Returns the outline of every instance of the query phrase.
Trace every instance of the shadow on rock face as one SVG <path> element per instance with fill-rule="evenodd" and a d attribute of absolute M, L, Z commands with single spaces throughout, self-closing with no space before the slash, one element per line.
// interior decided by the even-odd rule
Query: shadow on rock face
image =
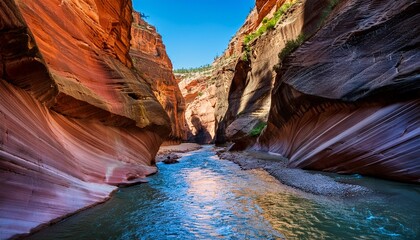
<path fill-rule="evenodd" d="M 200 144 L 204 144 L 211 143 L 213 139 L 207 129 L 202 125 L 201 121 L 198 117 L 194 116 L 193 116 L 191 120 L 191 121 L 193 125 L 196 130 L 196 134 L 190 137 L 190 141 Z"/>

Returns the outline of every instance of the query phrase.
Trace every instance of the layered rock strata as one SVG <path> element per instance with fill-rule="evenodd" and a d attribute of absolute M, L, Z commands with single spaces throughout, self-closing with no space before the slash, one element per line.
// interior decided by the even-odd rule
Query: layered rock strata
<path fill-rule="evenodd" d="M 28 232 L 43 225 L 91 205 L 105 200 L 118 184 L 131 184 L 157 170 L 153 165 L 154 157 L 161 143 L 171 130 L 168 116 L 154 95 L 149 85 L 134 69 L 129 55 L 132 9 L 130 1 L 85 0 L 81 1 L 38 0 L 34 1 L 18 1 L 6 0 L 0 2 L 0 161 L 0 238 L 7 238 Z"/>
<path fill-rule="evenodd" d="M 327 5 L 327 1 L 317 1 L 316 3 L 309 1 L 257 1 L 256 7 L 250 15 L 242 28 L 238 31 L 237 36 L 230 42 L 230 50 L 226 51 L 224 59 L 233 52 L 237 60 L 230 71 L 221 71 L 220 79 L 225 79 L 223 84 L 229 86 L 228 92 L 219 93 L 219 102 L 217 119 L 218 119 L 216 142 L 221 143 L 228 141 L 235 142 L 235 149 L 243 149 L 253 144 L 259 134 L 259 130 L 267 121 L 271 100 L 271 92 L 277 74 L 274 67 L 278 62 L 278 53 L 284 49 L 288 41 L 295 39 L 301 34 L 312 35 L 316 30 L 321 20 L 323 8 Z M 285 4 L 290 4 L 288 8 L 281 16 L 275 25 L 267 29 L 259 36 L 245 44 L 243 40 L 266 26 L 266 22 L 272 20 L 277 11 Z M 236 50 L 239 44 L 242 47 L 241 51 Z M 226 101 L 226 106 L 221 105 Z"/>
<path fill-rule="evenodd" d="M 279 153 L 290 159 L 289 166 L 343 173 L 357 173 L 402 181 L 419 182 L 420 174 L 418 160 L 420 156 L 418 100 L 419 92 L 419 27 L 414 23 L 419 21 L 419 4 L 415 1 L 398 1 L 367 2 L 353 0 L 331 1 L 294 1 L 277 24 L 245 44 L 245 39 L 260 30 L 287 1 L 264 0 L 256 2 L 256 7 L 250 14 L 242 27 L 231 41 L 226 52 L 216 62 L 224 62 L 212 72 L 216 82 L 216 143 L 235 142 L 233 149 L 243 149 L 253 146 L 262 129 L 262 135 L 254 149 Z M 307 41 L 299 48 L 300 40 Z M 286 52 L 293 52 L 294 48 L 298 49 L 289 56 Z M 283 58 L 277 57 L 280 52 Z"/>
<path fill-rule="evenodd" d="M 303 168 L 344 173 L 357 173 L 401 181 L 420 182 L 420 110 L 419 106 L 420 74 L 420 29 L 418 23 L 420 19 L 420 5 L 415 1 L 379 1 L 343 0 L 333 10 L 321 29 L 292 54 L 284 60 L 276 79 L 267 129 L 260 139 L 259 149 L 279 153 L 289 159 L 289 166 Z"/>
<path fill-rule="evenodd" d="M 185 116 L 188 128 L 188 141 L 203 144 L 211 143 L 214 141 L 215 131 L 215 120 L 216 90 L 215 79 L 211 79 L 212 67 L 211 69 L 194 73 L 180 74 L 177 76 L 180 80 L 179 85 L 182 90 L 182 94 L 185 98 L 187 109 L 186 107 Z"/>
<path fill-rule="evenodd" d="M 178 85 L 178 83 L 172 71 L 172 64 L 166 52 L 161 36 L 156 32 L 156 28 L 152 26 L 142 19 L 141 14 L 133 11 L 134 19 L 131 30 L 132 35 L 131 42 L 130 55 L 132 58 L 134 67 L 138 70 L 140 75 L 149 83 L 156 97 L 164 108 L 170 118 L 171 124 L 171 133 L 166 142 L 169 143 L 179 143 L 187 138 L 186 122 L 185 121 L 185 102 Z"/>
<path fill-rule="evenodd" d="M 283 22 L 279 29 L 262 36 L 262 41 L 257 40 L 252 43 L 253 52 L 248 61 L 241 60 L 244 49 L 243 43 L 246 36 L 254 32 L 263 25 L 263 19 L 273 17 L 275 12 L 287 1 L 281 0 L 257 0 L 255 8 L 251 11 L 244 24 L 231 40 L 225 53 L 212 64 L 211 77 L 196 73 L 181 80 L 180 85 L 187 103 L 186 118 L 192 133 L 189 139 L 196 141 L 196 137 L 208 132 L 216 144 L 223 144 L 230 140 L 247 147 L 257 139 L 249 134 L 256 125 L 267 121 L 270 102 L 270 91 L 274 82 L 275 72 L 272 68 L 278 61 L 277 54 L 284 46 L 286 41 L 298 35 L 303 22 L 299 17 L 302 11 L 302 6 L 293 15 L 291 22 Z M 192 118 L 196 121 L 201 124 L 193 124 Z M 198 137 L 198 141 L 202 141 L 203 137 Z M 321 4 L 325 4 L 324 0 Z"/>

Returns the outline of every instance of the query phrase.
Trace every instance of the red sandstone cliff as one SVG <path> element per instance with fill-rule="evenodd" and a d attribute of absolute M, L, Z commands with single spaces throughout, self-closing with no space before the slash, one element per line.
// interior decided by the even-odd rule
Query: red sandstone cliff
<path fill-rule="evenodd" d="M 185 98 L 187 109 L 186 107 L 185 116 L 188 127 L 188 141 L 203 144 L 211 143 L 214 141 L 215 131 L 215 122 L 216 88 L 214 79 L 211 79 L 212 68 L 206 69 L 193 73 L 180 74 L 176 77 L 180 78 L 179 86 L 182 90 L 182 94 Z"/>
<path fill-rule="evenodd" d="M 292 1 L 275 24 L 271 29 L 261 30 L 266 28 L 264 23 L 273 19 L 275 14 L 282 8 L 286 1 L 280 0 L 256 1 L 256 6 L 250 14 L 242 27 L 231 41 L 228 48 L 223 57 L 219 61 L 227 63 L 215 73 L 218 80 L 218 97 L 216 114 L 217 126 L 216 143 L 223 143 L 227 141 L 235 142 L 235 149 L 243 149 L 253 144 L 258 136 L 257 129 L 267 121 L 271 100 L 271 91 L 277 74 L 273 68 L 278 62 L 278 53 L 284 48 L 287 41 L 294 39 L 299 35 L 304 25 L 310 33 L 316 31 L 316 20 L 320 18 L 321 13 L 320 9 L 325 6 L 326 1 L 319 1 L 317 5 L 306 19 L 302 18 L 306 5 L 301 1 Z M 245 44 L 245 38 L 258 32 L 262 32 L 257 37 Z M 227 90 L 221 86 L 228 86 Z"/>
<path fill-rule="evenodd" d="M 0 2 L 0 159 L 0 238 L 7 238 L 17 234 L 24 234 L 39 226 L 106 199 L 118 184 L 129 184 L 157 170 L 153 164 L 154 156 L 163 140 L 171 130 L 168 116 L 154 95 L 150 86 L 133 67 L 129 54 L 132 17 L 131 1 L 84 0 L 80 1 L 41 0 L 27 1 L 4 0 Z"/>
<path fill-rule="evenodd" d="M 241 27 L 230 41 L 227 48 L 222 57 L 223 58 L 234 56 L 236 57 L 242 53 L 243 49 L 243 42 L 245 37 L 249 34 L 257 30 L 261 24 L 264 18 L 270 18 L 274 16 L 275 11 L 281 7 L 281 5 L 288 1 L 284 0 L 256 0 L 255 5 L 253 9 L 249 14 L 243 25 Z"/>
<path fill-rule="evenodd" d="M 130 54 L 133 60 L 134 67 L 138 70 L 143 79 L 151 85 L 153 92 L 166 111 L 170 118 L 172 131 L 167 141 L 179 142 L 186 139 L 185 107 L 185 103 L 177 82 L 172 71 L 172 64 L 166 52 L 161 36 L 157 33 L 155 28 L 144 21 L 139 13 L 135 12 L 133 14 L 134 20 L 132 24 L 131 33 L 132 33 Z"/>
<path fill-rule="evenodd" d="M 333 9 L 335 1 L 295 1 L 282 16 L 275 26 L 265 30 L 248 43 L 244 44 L 245 37 L 257 32 L 284 5 L 284 1 L 256 1 L 256 7 L 250 14 L 244 25 L 230 43 L 225 55 L 217 62 L 225 62 L 213 72 L 216 80 L 216 143 L 234 142 L 236 150 L 253 146 L 262 129 L 263 133 L 254 149 L 280 153 L 290 160 L 289 166 L 345 173 L 358 173 L 402 181 L 420 182 L 420 150 L 419 101 L 418 95 L 420 87 L 418 73 L 420 68 L 419 41 L 419 4 L 415 1 L 375 1 L 341 0 Z M 283 54 L 285 49 L 298 48 L 292 55 Z M 305 43 L 301 47 L 295 39 L 304 39 Z M 281 52 L 283 61 L 277 56 Z"/>
<path fill-rule="evenodd" d="M 299 16 L 303 15 L 303 3 L 295 4 L 280 21 L 275 29 L 267 32 L 252 42 L 250 55 L 247 61 L 241 60 L 245 50 L 243 44 L 246 36 L 258 30 L 263 24 L 263 20 L 272 18 L 277 10 L 284 4 L 285 0 L 265 0 L 256 2 L 256 6 L 247 18 L 244 24 L 232 39 L 224 54 L 212 64 L 212 76 L 204 78 L 199 74 L 195 78 L 191 76 L 180 82 L 180 86 L 182 90 L 187 101 L 186 117 L 190 127 L 194 132 L 200 132 L 194 129 L 200 129 L 201 133 L 209 133 L 217 144 L 233 141 L 242 147 L 248 146 L 256 140 L 256 136 L 250 136 L 251 131 L 260 124 L 267 121 L 270 105 L 270 94 L 275 78 L 273 67 L 278 61 L 277 53 L 284 47 L 287 40 L 295 38 L 304 24 L 313 25 L 313 23 L 306 24 Z M 197 88 L 202 95 L 198 96 L 194 91 L 188 92 Z M 192 122 L 193 117 L 200 124 L 196 127 Z M 321 13 L 314 11 L 313 19 Z M 320 2 L 320 6 L 325 5 L 325 1 Z M 209 102 L 215 102 L 213 107 Z M 194 84 L 194 88 L 189 86 Z M 214 110 L 214 118 L 212 115 Z"/>

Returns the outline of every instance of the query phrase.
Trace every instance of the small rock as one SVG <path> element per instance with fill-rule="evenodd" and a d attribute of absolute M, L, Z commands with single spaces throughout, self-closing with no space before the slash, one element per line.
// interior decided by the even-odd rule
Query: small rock
<path fill-rule="evenodd" d="M 180 157 L 176 155 L 172 155 L 170 156 L 166 156 L 168 157 L 164 160 L 162 161 L 166 164 L 170 164 L 179 163 L 179 161 L 177 159 Z"/>

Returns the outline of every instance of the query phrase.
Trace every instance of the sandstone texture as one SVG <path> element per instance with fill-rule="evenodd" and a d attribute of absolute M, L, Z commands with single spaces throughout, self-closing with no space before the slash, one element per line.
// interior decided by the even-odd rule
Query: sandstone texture
<path fill-rule="evenodd" d="M 166 52 L 161 36 L 156 32 L 156 28 L 152 26 L 142 19 L 141 14 L 133 11 L 134 20 L 132 24 L 131 33 L 132 37 L 131 42 L 130 54 L 132 58 L 134 67 L 139 71 L 140 76 L 149 83 L 156 97 L 163 107 L 170 118 L 171 124 L 171 135 L 165 140 L 170 143 L 179 143 L 187 138 L 186 132 L 185 111 L 185 104 L 184 99 L 178 86 L 178 83 L 172 71 L 172 64 Z"/>
<path fill-rule="evenodd" d="M 351 0 L 333 1 L 273 1 L 256 1 L 256 6 L 230 43 L 224 55 L 215 62 L 212 78 L 216 79 L 216 103 L 215 107 L 216 145 L 233 141 L 232 151 L 250 148 L 278 153 L 290 160 L 287 166 L 343 173 L 356 173 L 401 181 L 420 182 L 420 167 L 419 92 L 420 85 L 419 80 L 420 57 L 419 44 L 419 3 L 415 1 L 377 1 L 371 2 Z M 246 43 L 246 38 L 257 32 L 286 4 L 290 5 L 277 23 Z M 294 40 L 303 39 L 301 43 Z"/>
<path fill-rule="evenodd" d="M 230 86 L 228 91 L 218 87 L 218 110 L 216 118 L 218 119 L 216 142 L 221 143 L 228 141 L 235 142 L 234 149 L 241 150 L 255 143 L 259 130 L 267 121 L 271 103 L 271 92 L 277 74 L 273 67 L 279 62 L 278 53 L 282 51 L 288 41 L 295 39 L 303 32 L 309 35 L 315 32 L 320 21 L 323 9 L 328 1 L 319 1 L 315 3 L 300 1 L 257 1 L 256 7 L 250 14 L 243 27 L 238 31 L 237 36 L 233 38 L 223 58 L 237 59 L 227 68 L 231 71 L 219 71 L 218 78 L 221 85 Z M 266 21 L 273 18 L 275 14 L 285 3 L 290 5 L 272 29 L 265 30 L 260 36 L 250 41 L 245 46 L 244 39 L 251 34 L 260 31 Z M 238 45 L 243 48 L 238 52 Z M 306 14 L 306 18 L 301 17 Z"/>
<path fill-rule="evenodd" d="M 211 143 L 214 141 L 215 131 L 215 123 L 216 87 L 214 79 L 211 78 L 211 74 L 214 68 L 210 68 L 210 69 L 194 73 L 178 74 L 180 88 L 182 89 L 182 94 L 186 102 L 186 109 L 185 114 L 188 130 L 187 134 L 188 136 L 188 141 L 203 144 Z"/>
<path fill-rule="evenodd" d="M 276 78 L 267 128 L 259 140 L 259 149 L 282 154 L 289 159 L 289 166 L 342 173 L 356 173 L 407 182 L 420 182 L 420 116 L 419 112 L 420 68 L 420 29 L 418 23 L 420 19 L 420 4 L 416 1 L 377 1 L 343 0 L 338 4 L 327 18 L 320 30 L 283 61 Z M 311 14 L 312 10 L 305 10 L 304 17 Z"/>
<path fill-rule="evenodd" d="M 32 230 L 106 199 L 116 186 L 135 183 L 139 179 L 155 172 L 154 157 L 161 143 L 171 131 L 170 119 L 154 95 L 150 86 L 133 67 L 129 54 L 132 17 L 131 1 L 81 0 L 50 0 L 20 1 L 6 0 L 0 2 L 0 184 L 2 190 L 0 197 L 0 239 L 28 233 Z"/>
<path fill-rule="evenodd" d="M 267 0 L 256 2 L 256 6 L 250 13 L 244 24 L 232 39 L 225 53 L 213 63 L 210 76 L 193 75 L 185 78 L 180 83 L 187 106 L 186 117 L 193 132 L 198 128 L 202 132 L 209 132 L 216 144 L 223 144 L 227 142 L 235 142 L 234 149 L 243 149 L 254 144 L 259 134 L 257 129 L 266 124 L 271 104 L 271 91 L 274 85 L 276 72 L 273 68 L 278 62 L 278 54 L 285 46 L 287 42 L 295 38 L 304 31 L 308 34 L 313 34 L 318 28 L 323 10 L 328 3 L 326 0 L 308 4 L 302 1 Z M 244 46 L 246 37 L 256 32 L 263 27 L 266 21 L 273 18 L 280 8 L 286 3 L 291 6 L 278 21 L 273 28 L 266 31 L 260 36 L 254 39 Z M 198 118 L 201 125 L 195 127 L 192 120 Z M 247 55 L 245 60 L 243 55 Z M 198 97 L 198 92 L 202 95 Z"/>
<path fill-rule="evenodd" d="M 254 8 L 252 9 L 244 23 L 241 27 L 233 37 L 229 43 L 227 48 L 222 57 L 223 58 L 234 56 L 237 58 L 243 51 L 243 42 L 246 36 L 251 33 L 257 30 L 264 18 L 268 18 L 272 17 L 275 11 L 283 4 L 288 1 L 284 0 L 256 0 Z"/>
<path fill-rule="evenodd" d="M 256 30 L 261 24 L 264 18 L 273 16 L 274 12 L 286 1 L 283 0 L 265 0 L 256 2 L 256 6 L 250 13 L 244 24 L 238 31 L 230 42 L 227 49 L 221 57 L 215 60 L 208 72 L 191 74 L 188 76 L 181 76 L 180 87 L 186 102 L 186 118 L 190 131 L 189 140 L 204 143 L 214 142 L 217 144 L 223 144 L 229 141 L 239 141 L 243 140 L 253 142 L 256 138 L 247 136 L 249 132 L 256 125 L 267 119 L 269 106 L 270 106 L 269 93 L 274 78 L 263 84 L 250 80 L 251 76 L 249 73 L 252 69 L 249 63 L 241 61 L 241 55 L 243 51 L 243 42 L 245 37 Z M 270 51 L 271 56 L 261 56 L 260 62 L 272 57 L 272 65 L 277 63 L 277 53 L 274 51 Z M 267 72 L 273 72 L 269 66 L 263 73 L 258 72 L 258 76 Z M 271 45 L 265 48 L 270 49 Z M 266 62 L 266 67 L 270 64 Z M 261 87 L 265 90 L 260 91 Z M 262 46 L 266 43 L 261 43 Z M 254 104 L 255 101 L 259 102 Z"/>

